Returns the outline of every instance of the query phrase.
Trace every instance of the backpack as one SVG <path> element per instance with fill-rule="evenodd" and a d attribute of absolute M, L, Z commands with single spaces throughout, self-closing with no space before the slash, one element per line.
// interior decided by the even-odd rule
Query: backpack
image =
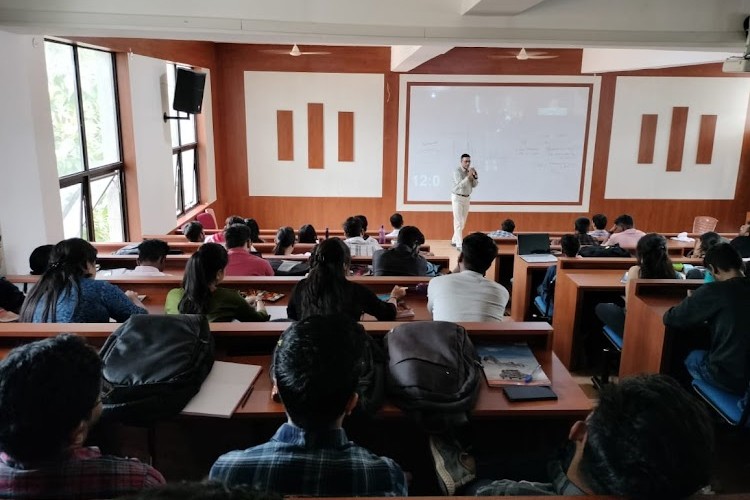
<path fill-rule="evenodd" d="M 111 334 L 100 351 L 100 356 L 103 362 L 103 418 L 133 425 L 149 425 L 158 420 L 171 417 L 179 413 L 198 391 L 211 370 L 214 359 L 214 341 L 206 317 L 201 315 L 133 315 Z"/>
<path fill-rule="evenodd" d="M 454 323 L 442 321 L 404 323 L 391 330 L 385 337 L 388 360 L 388 370 L 386 378 L 386 389 L 390 400 L 399 408 L 414 418 L 430 432 L 441 432 L 468 422 L 468 414 L 475 404 L 478 395 L 481 366 L 473 345 L 463 327 Z"/>
<path fill-rule="evenodd" d="M 615 244 L 611 246 L 588 245 L 580 247 L 579 255 L 583 257 L 631 257 L 630 252 L 620 247 L 619 244 Z"/>
<path fill-rule="evenodd" d="M 380 342 L 376 340 L 368 334 L 364 332 L 365 340 L 362 358 L 360 362 L 360 374 L 357 387 L 357 392 L 359 396 L 358 404 L 355 408 L 355 414 L 365 417 L 373 417 L 383 404 L 385 397 L 385 386 L 386 356 Z"/>

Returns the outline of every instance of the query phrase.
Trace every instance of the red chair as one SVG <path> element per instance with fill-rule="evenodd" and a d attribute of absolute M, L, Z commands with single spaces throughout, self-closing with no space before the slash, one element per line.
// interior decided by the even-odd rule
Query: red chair
<path fill-rule="evenodd" d="M 197 221 L 201 223 L 204 229 L 217 229 L 218 227 L 215 217 L 212 213 L 205 212 L 199 213 L 196 217 Z"/>

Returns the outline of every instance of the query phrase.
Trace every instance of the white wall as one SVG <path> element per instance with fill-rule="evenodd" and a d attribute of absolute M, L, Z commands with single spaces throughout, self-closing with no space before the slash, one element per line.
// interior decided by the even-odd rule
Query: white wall
<path fill-rule="evenodd" d="M 163 121 L 163 113 L 167 111 L 166 84 L 166 66 L 164 61 L 131 54 L 129 58 L 129 74 L 130 78 L 134 129 L 135 155 L 140 213 L 130 215 L 140 217 L 141 227 L 143 234 L 155 234 L 166 233 L 176 226 L 174 191 L 174 179 L 172 171 L 172 153 L 169 123 Z"/>
<path fill-rule="evenodd" d="M 0 82 L 0 149 L 3 155 L 0 168 L 0 229 L 3 238 L 6 270 L 9 274 L 28 273 L 28 256 L 35 247 L 47 243 L 55 243 L 63 238 L 62 217 L 47 83 L 43 36 L 18 35 L 0 31 L 0 66 L 6 69 Z"/>

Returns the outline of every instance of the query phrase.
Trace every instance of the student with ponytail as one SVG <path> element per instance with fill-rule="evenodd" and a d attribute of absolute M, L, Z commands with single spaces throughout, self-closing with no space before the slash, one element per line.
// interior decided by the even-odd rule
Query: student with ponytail
<path fill-rule="evenodd" d="M 107 323 L 111 318 L 119 322 L 125 321 L 133 314 L 148 314 L 134 291 L 123 292 L 117 287 L 105 281 L 98 281 L 94 279 L 96 272 L 95 266 L 97 251 L 89 242 L 79 238 L 71 238 L 57 243 L 51 251 L 49 265 L 26 299 L 21 309 L 19 322 L 93 323 Z"/>
<path fill-rule="evenodd" d="M 629 269 L 627 273 L 627 280 L 625 284 L 625 297 L 627 297 L 631 280 L 636 278 L 653 279 L 675 279 L 683 276 L 676 272 L 668 255 L 666 239 L 662 235 L 655 233 L 649 233 L 640 238 L 637 243 L 636 250 L 637 264 Z M 617 333 L 623 336 L 625 319 L 625 307 L 612 303 L 599 303 L 594 310 L 598 318 Z"/>
<path fill-rule="evenodd" d="M 397 286 L 394 287 L 387 302 L 382 301 L 368 288 L 360 284 L 349 281 L 347 277 L 351 259 L 350 250 L 340 238 L 330 238 L 318 244 L 310 259 L 310 271 L 307 277 L 299 282 L 292 291 L 287 309 L 288 317 L 293 320 L 302 320 L 311 316 L 343 314 L 355 321 L 359 321 L 364 312 L 382 321 L 391 321 L 395 319 L 397 311 L 396 305 L 397 299 L 405 296 L 405 288 Z"/>
<path fill-rule="evenodd" d="M 193 254 L 187 262 L 181 288 L 171 290 L 167 295 L 165 310 L 166 314 L 205 314 L 210 322 L 227 322 L 235 320 L 246 322 L 255 321 L 267 321 L 269 316 L 262 301 L 252 297 L 245 299 L 235 290 L 218 287 L 224 276 L 224 270 L 228 262 L 228 251 L 221 245 L 214 243 L 205 243 Z"/>

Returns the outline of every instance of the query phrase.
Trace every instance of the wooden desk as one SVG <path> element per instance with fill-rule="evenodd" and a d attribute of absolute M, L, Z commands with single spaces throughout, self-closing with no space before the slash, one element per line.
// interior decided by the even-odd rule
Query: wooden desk
<path fill-rule="evenodd" d="M 703 284 L 703 280 L 652 280 L 634 279 L 629 289 L 627 301 L 628 309 L 626 316 L 619 375 L 622 377 L 642 373 L 664 373 L 668 371 L 670 345 L 668 329 L 663 325 L 663 316 L 666 311 L 680 302 L 687 296 L 687 291 L 697 288 Z"/>
<path fill-rule="evenodd" d="M 552 388 L 558 396 L 558 400 L 514 403 L 508 401 L 501 389 L 488 387 L 484 379 L 480 379 L 480 393 L 475 407 L 472 413 L 472 418 L 525 417 L 539 417 L 546 418 L 559 416 L 584 417 L 593 409 L 592 401 L 586 396 L 554 354 L 548 351 L 536 351 L 535 355 L 552 382 Z M 263 371 L 256 382 L 252 392 L 244 405 L 237 409 L 233 418 L 257 417 L 268 418 L 272 417 L 279 418 L 284 416 L 283 406 L 271 399 L 271 383 L 268 373 L 270 355 L 229 358 L 230 361 L 254 364 L 263 366 Z M 388 402 L 378 413 L 378 417 L 387 418 L 403 418 L 403 412 Z"/>
<path fill-rule="evenodd" d="M 613 291 L 624 291 L 624 285 L 621 281 L 623 270 L 560 270 L 559 268 L 556 280 L 553 323 L 553 350 L 558 356 L 566 368 L 571 369 L 576 341 L 581 320 L 580 315 L 585 295 L 590 292 Z"/>
<path fill-rule="evenodd" d="M 181 287 L 181 277 L 177 276 L 155 277 L 129 277 L 125 275 L 106 279 L 124 291 L 132 290 L 141 295 L 147 295 L 144 304 L 151 313 L 163 313 L 163 309 L 169 290 Z M 287 304 L 293 287 L 300 281 L 303 277 L 227 277 L 219 286 L 244 291 L 254 289 L 285 294 L 281 299 L 268 305 L 280 306 Z M 390 277 L 359 276 L 348 278 L 354 282 L 359 283 L 367 287 L 377 294 L 389 293 L 395 285 L 404 286 L 414 289 L 417 284 L 429 282 L 430 277 L 402 277 L 398 276 Z M 405 301 L 415 312 L 414 320 L 431 320 L 431 315 L 426 308 L 427 300 L 425 295 L 408 294 Z M 10 282 L 18 284 L 34 284 L 39 280 L 39 276 L 23 275 L 10 275 L 6 277 Z"/>
<path fill-rule="evenodd" d="M 100 254 L 111 254 L 126 246 L 139 243 L 140 242 L 93 242 L 92 244 Z M 171 249 L 179 250 L 186 254 L 192 254 L 204 243 L 197 243 L 189 242 L 184 239 L 178 242 L 168 242 Z M 253 246 L 256 250 L 265 256 L 272 253 L 275 245 L 272 243 L 254 243 Z M 296 243 L 292 252 L 302 254 L 306 252 L 311 252 L 316 244 L 302 243 Z M 426 244 L 419 247 L 421 251 L 430 252 L 430 245 Z M 386 249 L 391 247 L 391 243 L 385 243 L 380 246 Z"/>
<path fill-rule="evenodd" d="M 97 256 L 97 262 L 103 270 L 109 269 L 124 268 L 133 269 L 136 265 L 137 255 L 127 255 L 101 254 Z M 165 273 L 182 275 L 184 271 L 185 265 L 191 254 L 182 254 L 180 255 L 167 255 L 165 263 Z M 309 261 L 309 256 L 301 255 L 287 255 L 283 256 L 267 255 L 263 257 L 268 260 L 285 260 L 305 262 Z M 450 258 L 445 256 L 426 256 L 426 260 L 444 268 L 449 268 L 450 262 Z M 352 264 L 365 265 L 372 265 L 372 256 L 355 256 L 351 258 Z"/>

